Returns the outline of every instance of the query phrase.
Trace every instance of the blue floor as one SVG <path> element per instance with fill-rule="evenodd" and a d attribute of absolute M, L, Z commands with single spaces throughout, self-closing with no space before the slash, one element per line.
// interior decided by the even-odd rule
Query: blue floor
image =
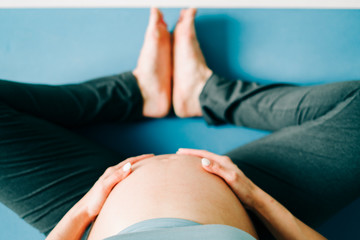
<path fill-rule="evenodd" d="M 200 43 L 209 66 L 218 73 L 230 78 L 238 78 L 265 83 L 276 82 L 289 82 L 301 84 L 311 84 L 360 79 L 360 10 L 304 10 L 200 9 L 196 24 Z M 18 10 L 0 10 L 0 79 L 52 84 L 71 83 L 134 69 L 142 42 L 148 16 L 148 9 L 47 9 L 37 10 L 16 9 Z M 158 154 L 174 152 L 180 147 L 204 148 L 219 153 L 223 153 L 233 148 L 264 136 L 269 133 L 243 128 L 236 128 L 232 126 L 208 127 L 202 119 L 179 119 L 170 117 L 165 119 L 144 121 L 138 124 L 114 125 L 104 125 L 76 130 L 81 134 L 85 135 L 100 143 L 130 155 L 147 152 Z M 330 239 L 360 239 L 359 229 L 360 198 L 340 212 L 318 229 L 322 233 Z M 45 239 L 36 230 L 27 225 L 0 203 L 0 239 Z M 165 9 L 165 17 L 171 30 L 179 14 L 178 9 Z"/>

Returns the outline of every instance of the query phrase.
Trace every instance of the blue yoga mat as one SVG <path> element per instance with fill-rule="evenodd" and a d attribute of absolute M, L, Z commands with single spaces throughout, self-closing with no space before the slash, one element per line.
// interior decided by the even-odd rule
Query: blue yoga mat
<path fill-rule="evenodd" d="M 360 79 L 360 10 L 354 10 L 224 9 L 199 9 L 196 26 L 200 43 L 209 66 L 216 72 L 231 79 L 241 78 L 246 80 L 264 83 L 281 82 L 296 83 L 304 85 Z M 54 84 L 73 83 L 134 69 L 141 48 L 148 17 L 148 9 L 1 9 L 0 14 L 0 78 L 24 82 Z M 129 156 L 147 152 L 158 154 L 175 152 L 179 147 L 203 148 L 218 153 L 223 153 L 233 148 L 267 135 L 268 132 L 231 126 L 209 127 L 201 118 L 187 119 L 178 119 L 172 116 L 165 119 L 144 121 L 137 124 L 113 125 L 105 124 L 76 131 Z M 359 225 L 360 198 L 331 219 L 317 230 L 330 239 L 360 239 Z M 0 239 L 45 239 L 42 235 L 25 223 L 4 206 L 0 204 Z M 179 9 L 163 9 L 169 29 L 173 29 L 179 14 Z M 125 140 L 128 144 L 126 148 L 121 146 Z"/>

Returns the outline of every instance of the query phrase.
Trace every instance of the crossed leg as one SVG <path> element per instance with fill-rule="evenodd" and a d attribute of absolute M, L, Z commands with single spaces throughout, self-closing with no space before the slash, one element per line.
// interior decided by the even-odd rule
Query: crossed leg
<path fill-rule="evenodd" d="M 360 196 L 360 108 L 360 81 L 342 82 L 317 86 L 303 87 L 281 84 L 263 85 L 242 81 L 229 81 L 214 74 L 207 67 L 197 41 L 194 25 L 195 10 L 184 10 L 175 31 L 174 66 L 174 84 L 173 103 L 176 114 L 181 117 L 203 116 L 209 124 L 229 123 L 234 125 L 273 131 L 269 136 L 226 153 L 250 179 L 284 205 L 297 217 L 312 227 L 318 226 L 348 204 Z M 185 65 L 184 58 L 187 64 L 185 69 L 179 67 Z M 269 233 L 265 239 L 270 238 Z"/>
<path fill-rule="evenodd" d="M 205 119 L 211 124 L 223 122 L 244 126 L 275 131 L 268 136 L 234 150 L 226 154 L 253 182 L 280 202 L 298 218 L 313 228 L 318 226 L 337 212 L 360 196 L 360 148 L 358 144 L 360 140 L 360 81 L 345 82 L 309 87 L 284 86 L 278 85 L 259 86 L 255 84 L 249 85 L 240 81 L 230 82 L 213 75 L 205 87 L 200 98 Z M 266 230 L 257 230 L 260 235 Z M 269 233 L 264 239 L 271 239 Z"/>
<path fill-rule="evenodd" d="M 56 86 L 16 83 L 0 79 L 0 201 L 15 212 L 28 223 L 43 233 L 48 234 L 72 206 L 85 194 L 108 167 L 116 164 L 123 160 L 122 156 L 96 144 L 70 131 L 69 128 L 108 121 L 124 122 L 139 119 L 144 116 L 157 117 L 167 114 L 170 102 L 170 40 L 160 13 L 157 9 L 152 9 L 143 49 L 140 56 L 138 65 L 134 73 L 128 72 L 119 75 L 101 78 L 79 84 L 73 84 Z M 152 91 L 159 94 L 150 94 Z M 136 79 L 135 74 L 139 73 Z"/>

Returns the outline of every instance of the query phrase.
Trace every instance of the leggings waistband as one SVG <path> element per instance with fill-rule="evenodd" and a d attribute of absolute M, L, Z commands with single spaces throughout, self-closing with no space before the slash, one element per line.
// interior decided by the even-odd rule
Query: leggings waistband
<path fill-rule="evenodd" d="M 129 226 L 118 233 L 117 235 L 128 233 L 136 232 L 147 231 L 165 228 L 181 227 L 197 225 L 201 225 L 201 224 L 193 221 L 184 219 L 176 218 L 153 218 L 155 219 L 150 219 L 139 222 Z M 93 225 L 93 223 L 88 226 L 83 235 L 81 239 L 82 240 L 87 240 L 88 237 L 91 229 Z"/>

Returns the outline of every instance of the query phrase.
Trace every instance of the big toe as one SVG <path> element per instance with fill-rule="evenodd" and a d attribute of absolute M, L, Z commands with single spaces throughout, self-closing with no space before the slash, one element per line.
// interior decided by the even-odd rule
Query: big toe
<path fill-rule="evenodd" d="M 188 9 L 183 9 L 181 10 L 179 18 L 177 24 L 177 28 L 180 25 L 184 27 L 187 26 L 191 25 L 194 21 L 194 20 L 196 13 L 197 10 L 194 8 L 190 8 Z"/>
<path fill-rule="evenodd" d="M 181 22 L 184 18 L 184 14 L 185 16 L 186 9 L 182 9 L 180 13 L 180 15 L 178 21 L 179 22 Z"/>
<path fill-rule="evenodd" d="M 197 10 L 198 9 L 192 8 L 188 8 L 190 9 L 186 9 L 184 12 L 182 17 L 183 21 L 185 21 L 190 22 L 194 20 Z"/>
<path fill-rule="evenodd" d="M 186 13 L 189 18 L 195 18 L 195 17 L 197 10 L 196 8 L 189 8 Z"/>
<path fill-rule="evenodd" d="M 166 25 L 165 21 L 164 21 L 162 12 L 157 8 L 151 8 L 150 11 L 149 25 L 156 25 L 160 23 L 160 24 L 164 24 Z"/>
<path fill-rule="evenodd" d="M 185 9 L 182 17 L 180 22 L 180 19 L 176 26 L 174 33 L 174 37 L 178 39 L 189 39 L 191 40 L 196 39 L 195 23 L 194 20 L 196 12 L 196 9 L 187 9 L 186 11 Z"/>

